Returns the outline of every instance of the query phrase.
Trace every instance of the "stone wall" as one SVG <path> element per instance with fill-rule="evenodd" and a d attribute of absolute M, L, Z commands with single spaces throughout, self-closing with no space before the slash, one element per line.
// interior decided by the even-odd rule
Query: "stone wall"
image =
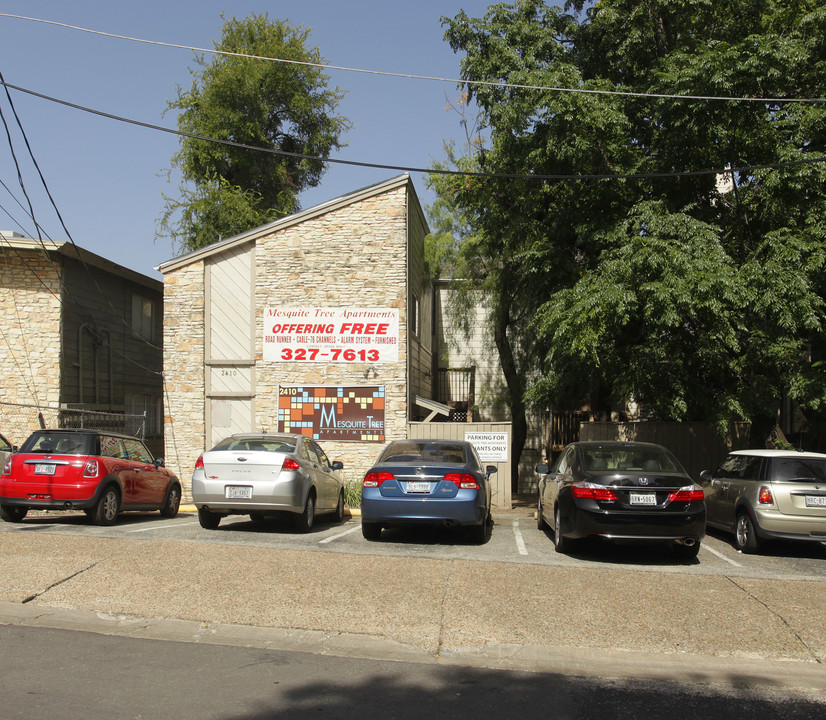
<path fill-rule="evenodd" d="M 407 377 L 407 251 L 406 190 L 404 186 L 391 192 L 364 200 L 288 228 L 256 243 L 256 378 L 255 414 L 257 426 L 272 425 L 269 419 L 277 416 L 278 385 L 384 385 L 386 394 L 385 431 L 387 440 L 405 437 L 408 412 L 406 397 Z M 396 364 L 376 364 L 366 378 L 367 364 L 262 362 L 263 307 L 287 306 L 396 308 L 400 310 L 399 358 Z M 380 443 L 340 442 L 321 442 L 330 459 L 343 460 L 345 481 L 359 482 L 384 445 Z"/>
<path fill-rule="evenodd" d="M 61 304 L 60 264 L 50 260 L 44 253 L 2 248 L 0 252 L 0 316 L 3 322 L 0 340 L 0 375 L 3 379 L 0 409 L 0 431 L 14 444 L 21 444 L 38 425 L 37 409 L 16 407 L 17 404 L 57 407 L 60 398 Z"/>
<path fill-rule="evenodd" d="M 184 495 L 188 500 L 192 472 L 198 456 L 204 450 L 205 422 L 204 327 L 204 263 L 197 261 L 165 276 L 164 285 L 164 385 L 165 463 L 178 476 L 185 488 Z"/>
<path fill-rule="evenodd" d="M 407 387 L 408 337 L 408 184 L 393 185 L 389 190 L 323 212 L 311 213 L 300 223 L 275 223 L 270 232 L 251 233 L 249 242 L 255 242 L 254 297 L 255 350 L 253 430 L 264 427 L 273 429 L 278 410 L 279 385 L 383 385 L 386 393 L 385 432 L 387 440 L 405 437 L 408 417 Z M 203 260 L 177 266 L 165 272 L 164 347 L 166 464 L 178 474 L 184 486 L 184 499 L 191 499 L 191 474 L 198 455 L 204 451 L 207 434 L 205 371 L 205 289 Z M 277 306 L 324 307 L 399 308 L 399 361 L 392 364 L 263 362 L 263 330 L 264 308 Z M 358 483 L 385 444 L 379 443 L 326 441 L 321 443 L 331 460 L 344 461 L 343 479 Z M 239 307 L 237 317 L 249 317 L 248 309 Z M 209 261 L 220 262 L 220 250 Z"/>

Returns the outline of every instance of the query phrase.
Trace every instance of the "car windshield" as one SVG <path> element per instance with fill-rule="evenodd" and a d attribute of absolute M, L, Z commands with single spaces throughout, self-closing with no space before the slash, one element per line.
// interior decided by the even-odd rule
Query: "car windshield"
<path fill-rule="evenodd" d="M 772 481 L 790 481 L 820 483 L 826 482 L 826 459 L 808 458 L 802 457 L 800 458 L 777 458 L 773 460 L 772 475 Z"/>
<path fill-rule="evenodd" d="M 608 445 L 592 448 L 585 448 L 582 453 L 583 467 L 585 471 L 643 471 L 666 472 L 682 472 L 681 468 L 672 455 L 662 448 L 627 445 Z"/>
<path fill-rule="evenodd" d="M 214 447 L 212 451 L 258 451 L 278 453 L 294 453 L 296 448 L 296 438 L 272 436 L 274 437 L 240 438 L 231 437 L 224 440 Z"/>
<path fill-rule="evenodd" d="M 408 440 L 393 443 L 386 448 L 379 459 L 379 463 L 392 463 L 397 462 L 401 463 L 414 462 L 420 463 L 424 462 L 444 464 L 454 464 L 465 465 L 467 460 L 464 444 L 446 441 L 442 442 Z"/>
<path fill-rule="evenodd" d="M 31 435 L 20 450 L 25 453 L 43 453 L 93 455 L 93 436 L 88 434 L 71 432 L 51 431 L 38 431 Z"/>

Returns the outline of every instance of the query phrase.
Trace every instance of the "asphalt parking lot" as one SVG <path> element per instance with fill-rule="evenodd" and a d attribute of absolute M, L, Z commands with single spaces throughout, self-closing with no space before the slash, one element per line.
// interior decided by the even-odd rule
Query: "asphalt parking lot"
<path fill-rule="evenodd" d="M 310 534 L 299 535 L 286 524 L 257 525 L 244 516 L 223 519 L 217 531 L 202 530 L 195 513 L 186 509 L 171 521 L 155 513 L 124 514 L 113 527 L 91 526 L 83 514 L 33 514 L 20 523 L 0 523 L 0 623 L 86 629 L 112 634 L 293 649 L 335 655 L 470 664 L 617 677 L 691 677 L 700 682 L 746 683 L 771 682 L 772 686 L 826 689 L 826 554 L 822 545 L 784 546 L 757 557 L 736 553 L 725 536 L 707 536 L 697 560 L 677 561 L 665 547 L 593 545 L 567 557 L 554 552 L 550 536 L 536 529 L 532 507 L 495 513 L 490 541 L 480 546 L 456 532 L 408 529 L 385 532 L 380 542 L 368 542 L 361 535 L 358 516 L 333 525 L 320 519 Z"/>
<path fill-rule="evenodd" d="M 547 566 L 626 569 L 698 575 L 708 574 L 738 577 L 804 579 L 826 582 L 826 543 L 777 543 L 758 555 L 744 555 L 733 548 L 730 537 L 711 529 L 703 542 L 697 560 L 677 560 L 666 545 L 625 545 L 602 542 L 585 543 L 575 553 L 564 555 L 555 552 L 552 545 L 552 533 L 537 530 L 532 506 L 493 512 L 494 521 L 489 540 L 484 546 L 476 544 L 460 530 L 421 528 L 385 529 L 379 542 L 366 541 L 361 535 L 359 515 L 349 516 L 340 524 L 331 523 L 319 516 L 311 534 L 295 533 L 289 522 L 253 523 L 247 515 L 229 516 L 223 519 L 217 530 L 209 531 L 201 528 L 193 508 L 186 505 L 174 520 L 163 519 L 157 512 L 122 514 L 115 526 L 103 527 L 90 524 L 83 513 L 32 513 L 20 524 L 0 523 L 0 532 L 51 533 L 126 539 L 165 539 L 192 542 L 378 556 L 532 564 Z"/>

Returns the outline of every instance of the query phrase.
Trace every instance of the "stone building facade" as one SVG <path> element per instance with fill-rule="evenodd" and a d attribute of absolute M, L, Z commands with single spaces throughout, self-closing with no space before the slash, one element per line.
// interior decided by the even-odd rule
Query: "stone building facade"
<path fill-rule="evenodd" d="M 70 243 L 25 238 L 16 233 L 2 232 L 0 236 L 0 367 L 3 380 L 0 413 L 2 433 L 18 445 L 42 422 L 48 426 L 72 426 L 70 416 L 77 419 L 81 411 L 87 413 L 87 426 L 95 426 L 88 419 L 106 412 L 108 428 L 136 432 L 138 428 L 125 425 L 127 415 L 147 412 L 147 424 L 141 429 L 153 451 L 160 455 L 163 448 L 161 416 L 162 408 L 162 283 L 111 262 Z"/>
<path fill-rule="evenodd" d="M 166 386 L 166 461 L 183 481 L 185 497 L 190 493 L 192 471 L 199 454 L 232 432 L 297 430 L 301 414 L 300 395 L 347 394 L 376 408 L 368 422 L 379 430 L 352 437 L 320 439 L 330 459 L 344 461 L 344 480 L 358 482 L 387 441 L 406 436 L 407 423 L 426 414 L 417 406 L 417 397 L 432 398 L 433 293 L 424 263 L 424 238 L 429 230 L 410 178 L 404 175 L 358 191 L 164 263 L 158 268 L 165 276 L 164 374 Z M 357 328 L 353 346 L 311 345 L 330 341 L 317 324 L 319 317 L 344 312 L 334 331 Z M 286 332 L 293 340 L 310 343 L 307 350 L 286 346 Z M 385 334 L 379 339 L 363 337 L 369 332 Z"/>

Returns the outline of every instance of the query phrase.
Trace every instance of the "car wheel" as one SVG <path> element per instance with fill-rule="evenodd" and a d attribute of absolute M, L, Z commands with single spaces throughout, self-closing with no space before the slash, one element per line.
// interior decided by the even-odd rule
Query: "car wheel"
<path fill-rule="evenodd" d="M 747 511 L 741 510 L 738 514 L 736 523 L 735 534 L 735 544 L 736 548 L 744 553 L 755 553 L 759 551 L 761 542 L 756 533 L 754 525 Z"/>
<path fill-rule="evenodd" d="M 174 518 L 178 512 L 181 500 L 181 487 L 176 483 L 171 485 L 168 491 L 163 504 L 160 509 L 160 513 L 163 517 L 170 518 Z"/>
<path fill-rule="evenodd" d="M 563 554 L 571 551 L 573 543 L 570 539 L 564 536 L 564 528 L 560 509 L 558 505 L 557 506 L 554 513 L 554 547 L 556 551 Z"/>
<path fill-rule="evenodd" d="M 303 512 L 297 516 L 295 524 L 298 531 L 304 533 L 309 533 L 313 526 L 315 511 L 315 497 L 311 491 L 308 495 Z"/>
<path fill-rule="evenodd" d="M 340 523 L 344 518 L 344 493 L 342 489 L 339 494 L 338 500 L 335 511 L 333 517 L 333 521 L 336 523 Z"/>
<path fill-rule="evenodd" d="M 215 530 L 219 525 L 221 519 L 221 515 L 209 511 L 203 508 L 198 508 L 198 517 L 201 527 L 208 530 Z"/>
<path fill-rule="evenodd" d="M 118 491 L 113 485 L 106 487 L 94 508 L 91 518 L 93 523 L 97 525 L 106 526 L 114 524 L 120 509 L 120 496 Z"/>
<path fill-rule="evenodd" d="M 20 522 L 27 514 L 29 508 L 21 506 L 4 505 L 0 505 L 0 518 L 7 522 Z"/>
<path fill-rule="evenodd" d="M 548 527 L 548 526 L 543 516 L 543 511 L 541 497 L 537 503 L 537 528 L 541 531 L 545 531 Z"/>
<path fill-rule="evenodd" d="M 677 558 L 683 560 L 690 560 L 697 557 L 700 547 L 700 542 L 696 542 L 691 546 L 681 543 L 674 543 L 672 546 L 672 550 Z"/>
<path fill-rule="evenodd" d="M 473 526 L 473 536 L 477 544 L 484 544 L 488 541 L 489 521 L 491 515 L 487 512 L 481 524 L 477 526 Z"/>
<path fill-rule="evenodd" d="M 382 528 L 380 524 L 367 522 L 362 521 L 361 525 L 363 537 L 368 540 L 379 540 L 381 535 Z"/>

